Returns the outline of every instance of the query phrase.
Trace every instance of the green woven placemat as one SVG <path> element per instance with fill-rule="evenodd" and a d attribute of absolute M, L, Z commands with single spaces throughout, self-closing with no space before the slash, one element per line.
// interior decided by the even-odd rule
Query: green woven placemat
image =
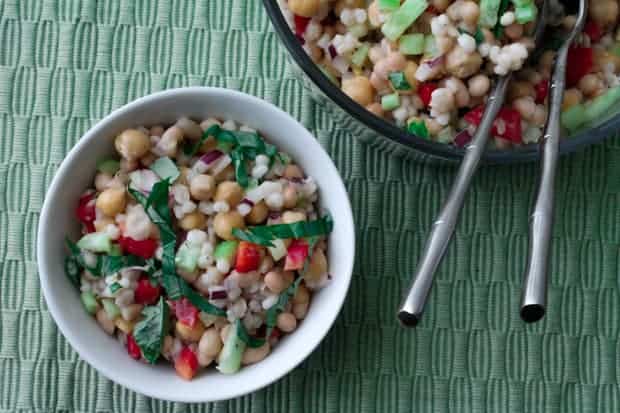
<path fill-rule="evenodd" d="M 485 169 L 479 176 L 463 212 L 462 221 L 441 271 L 422 324 L 415 330 L 400 329 L 393 316 L 403 288 L 407 285 L 426 233 L 455 170 L 406 162 L 359 145 L 346 131 L 338 129 L 290 75 L 284 53 L 268 23 L 259 0 L 101 0 L 79 1 L 3 0 L 0 5 L 0 409 L 4 412 L 311 412 L 543 412 L 620 411 L 620 341 L 620 298 L 617 278 L 620 235 L 620 140 L 615 139 L 563 160 L 561 164 L 548 315 L 542 323 L 525 327 L 517 316 L 521 277 L 526 249 L 527 215 L 536 173 L 532 165 Z M 260 96 L 284 108 L 314 132 L 334 159 L 350 191 L 358 230 L 358 254 L 351 290 L 343 312 L 326 340 L 301 367 L 266 389 L 232 401 L 198 405 L 175 404 L 150 399 L 109 382 L 76 356 L 52 322 L 39 289 L 35 256 L 35 234 L 44 193 L 59 163 L 78 138 L 97 120 L 128 101 L 157 90 L 188 85 L 218 85 Z"/>

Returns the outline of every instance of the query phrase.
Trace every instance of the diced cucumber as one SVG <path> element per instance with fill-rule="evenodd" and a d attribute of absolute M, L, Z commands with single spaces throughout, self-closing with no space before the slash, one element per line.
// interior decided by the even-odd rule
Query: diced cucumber
<path fill-rule="evenodd" d="M 586 121 L 589 122 L 594 121 L 607 115 L 609 111 L 614 104 L 620 100 L 620 86 L 618 86 L 610 89 L 602 95 L 599 96 L 590 102 L 586 104 L 585 113 Z"/>
<path fill-rule="evenodd" d="M 382 96 L 381 101 L 382 108 L 385 110 L 392 110 L 398 108 L 400 105 L 400 99 L 398 93 L 395 93 L 391 94 Z"/>
<path fill-rule="evenodd" d="M 121 314 L 120 308 L 115 304 L 114 300 L 110 299 L 102 299 L 101 301 L 104 309 L 110 319 L 113 320 L 120 316 Z"/>
<path fill-rule="evenodd" d="M 278 261 L 287 255 L 287 248 L 282 239 L 276 239 L 272 241 L 273 247 L 268 247 L 268 249 L 272 257 L 276 262 Z"/>
<path fill-rule="evenodd" d="M 400 52 L 406 55 L 419 55 L 423 53 L 425 44 L 425 38 L 424 34 L 418 33 L 414 34 L 407 34 L 400 37 L 399 42 L 399 48 Z"/>
<path fill-rule="evenodd" d="M 192 272 L 196 270 L 201 251 L 200 247 L 192 245 L 190 245 L 185 241 L 179 248 L 176 254 L 175 259 L 175 263 L 178 268 L 186 272 Z"/>
<path fill-rule="evenodd" d="M 561 118 L 561 123 L 564 128 L 572 132 L 578 129 L 582 125 L 586 122 L 585 107 L 581 104 L 577 104 L 568 109 L 562 113 Z"/>
<path fill-rule="evenodd" d="M 501 0 L 480 0 L 480 14 L 478 22 L 482 27 L 493 28 L 496 24 L 498 20 L 498 15 L 500 7 Z"/>
<path fill-rule="evenodd" d="M 348 26 L 348 33 L 349 33 L 356 38 L 361 38 L 367 35 L 368 33 L 368 26 L 365 24 L 355 24 Z"/>
<path fill-rule="evenodd" d="M 106 159 L 99 162 L 98 162 L 97 166 L 97 170 L 103 173 L 109 174 L 110 175 L 114 175 L 120 168 L 120 163 L 118 160 L 112 159 Z"/>
<path fill-rule="evenodd" d="M 400 0 L 378 0 L 377 4 L 380 11 L 393 11 L 399 8 L 400 4 Z"/>
<path fill-rule="evenodd" d="M 387 18 L 381 29 L 384 35 L 391 41 L 396 41 L 422 14 L 428 8 L 428 2 L 425 0 L 405 0 L 402 5 Z"/>
<path fill-rule="evenodd" d="M 437 141 L 441 143 L 448 144 L 453 142 L 455 137 L 455 132 L 453 128 L 448 126 L 440 131 L 437 135 Z"/>
<path fill-rule="evenodd" d="M 108 254 L 108 255 L 113 256 L 123 256 L 121 248 L 119 244 L 112 244 L 110 251 Z"/>
<path fill-rule="evenodd" d="M 429 35 L 425 37 L 424 50 L 424 54 L 428 56 L 435 57 L 439 55 L 435 37 L 433 35 Z"/>
<path fill-rule="evenodd" d="M 224 241 L 217 245 L 214 252 L 214 257 L 217 259 L 224 259 L 231 262 L 236 252 L 239 242 L 237 241 Z"/>
<path fill-rule="evenodd" d="M 429 135 L 429 133 L 424 121 L 422 120 L 414 120 L 410 122 L 409 122 L 407 126 L 407 128 L 408 132 L 422 138 L 428 139 Z"/>
<path fill-rule="evenodd" d="M 525 24 L 533 21 L 537 18 L 538 10 L 535 4 L 529 4 L 521 7 L 516 7 L 515 12 L 516 19 L 517 23 L 521 24 Z"/>
<path fill-rule="evenodd" d="M 534 0 L 512 0 L 512 2 L 516 8 L 521 7 L 523 7 L 534 3 Z"/>
<path fill-rule="evenodd" d="M 408 91 L 412 89 L 405 76 L 401 70 L 397 72 L 393 72 L 388 75 L 388 79 L 389 79 L 392 86 L 395 90 Z"/>
<path fill-rule="evenodd" d="M 172 160 L 168 157 L 159 157 L 149 168 L 162 179 L 169 179 L 171 183 L 175 181 L 180 175 L 180 171 Z"/>
<path fill-rule="evenodd" d="M 84 235 L 77 243 L 77 246 L 81 249 L 97 253 L 104 253 L 108 254 L 111 252 L 112 246 L 111 240 L 108 234 L 100 232 L 95 232 Z"/>
<path fill-rule="evenodd" d="M 94 294 L 92 292 L 88 291 L 86 292 L 82 292 L 80 296 L 82 304 L 87 312 L 92 315 L 96 314 L 99 308 L 99 305 Z"/>
<path fill-rule="evenodd" d="M 365 62 L 367 58 L 370 48 L 368 44 L 362 44 L 354 53 L 351 58 L 351 61 L 354 66 L 361 67 Z"/>
<path fill-rule="evenodd" d="M 238 323 L 233 323 L 230 328 L 229 332 L 223 347 L 219 356 L 217 368 L 222 374 L 232 374 L 236 372 L 240 369 L 242 357 L 246 347 L 246 344 L 240 339 L 238 331 Z"/>

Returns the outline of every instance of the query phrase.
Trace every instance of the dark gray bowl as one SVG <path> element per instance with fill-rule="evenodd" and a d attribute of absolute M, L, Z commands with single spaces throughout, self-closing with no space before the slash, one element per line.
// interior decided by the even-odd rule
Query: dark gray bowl
<path fill-rule="evenodd" d="M 326 77 L 305 52 L 284 19 L 276 0 L 263 0 L 265 8 L 278 35 L 295 63 L 292 68 L 304 86 L 315 100 L 334 117 L 337 122 L 352 133 L 352 135 L 364 142 L 393 154 L 419 160 L 460 161 L 465 150 L 454 146 L 431 141 L 412 135 L 393 124 L 374 115 L 348 97 Z M 617 107 L 597 122 L 564 139 L 560 146 L 561 154 L 571 153 L 588 145 L 594 144 L 613 136 L 620 130 L 620 116 Z M 484 162 L 495 164 L 533 161 L 538 158 L 538 145 L 527 145 L 517 149 L 503 150 L 488 150 L 484 157 Z"/>

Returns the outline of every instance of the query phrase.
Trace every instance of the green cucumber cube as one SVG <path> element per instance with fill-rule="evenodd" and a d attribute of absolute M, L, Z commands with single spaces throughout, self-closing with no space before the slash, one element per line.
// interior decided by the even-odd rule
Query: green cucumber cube
<path fill-rule="evenodd" d="M 77 243 L 77 246 L 81 249 L 89 251 L 96 253 L 104 253 L 109 254 L 112 250 L 112 245 L 111 240 L 108 234 L 100 232 L 95 232 L 84 235 Z"/>
<path fill-rule="evenodd" d="M 85 309 L 89 314 L 94 315 L 98 311 L 99 307 L 99 305 L 94 294 L 92 292 L 88 291 L 86 292 L 82 292 L 80 296 L 81 301 Z"/>
<path fill-rule="evenodd" d="M 159 157 L 149 168 L 162 179 L 169 179 L 171 183 L 175 181 L 180 175 L 180 171 L 172 160 L 168 157 Z"/>
<path fill-rule="evenodd" d="M 405 0 L 403 4 L 387 18 L 381 29 L 384 35 L 391 41 L 396 41 L 422 14 L 428 8 L 428 2 L 425 0 Z"/>
<path fill-rule="evenodd" d="M 415 34 L 407 34 L 400 37 L 399 44 L 399 48 L 400 52 L 406 55 L 419 55 L 423 54 L 424 50 L 425 42 L 425 38 L 424 34 L 417 33 Z"/>

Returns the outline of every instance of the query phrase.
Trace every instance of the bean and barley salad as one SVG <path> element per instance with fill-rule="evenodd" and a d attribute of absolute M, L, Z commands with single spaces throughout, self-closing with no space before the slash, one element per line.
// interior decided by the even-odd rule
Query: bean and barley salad
<path fill-rule="evenodd" d="M 222 373 L 235 373 L 241 366 L 258 362 L 265 358 L 283 335 L 293 332 L 307 314 L 313 292 L 328 283 L 327 238 L 333 226 L 330 216 L 319 211 L 317 185 L 290 158 L 249 127 L 211 118 L 198 123 L 188 118 L 182 118 L 166 128 L 160 125 L 127 129 L 113 139 L 118 156 L 100 160 L 92 188 L 83 193 L 75 211 L 81 226 L 81 237 L 76 243 L 67 238 L 68 252 L 65 265 L 67 276 L 80 291 L 82 304 L 106 333 L 117 337 L 132 358 L 153 364 L 161 358 L 173 363 L 178 375 L 190 381 L 200 369 L 213 365 Z"/>
<path fill-rule="evenodd" d="M 539 141 L 547 114 L 547 98 L 553 59 L 565 32 L 573 27 L 575 20 L 557 0 L 550 1 L 550 17 L 545 40 L 540 50 L 534 50 L 532 35 L 540 5 L 534 0 L 278 0 L 286 20 L 309 56 L 344 93 L 371 112 L 393 122 L 420 137 L 459 146 L 467 144 L 480 121 L 495 76 L 517 71 L 508 93 L 507 101 L 494 124 L 492 145 L 501 150 Z M 567 85 L 563 107 L 562 125 L 569 134 L 607 114 L 620 99 L 620 33 L 618 29 L 618 0 L 590 1 L 588 20 L 584 31 L 570 49 L 566 79 Z"/>

